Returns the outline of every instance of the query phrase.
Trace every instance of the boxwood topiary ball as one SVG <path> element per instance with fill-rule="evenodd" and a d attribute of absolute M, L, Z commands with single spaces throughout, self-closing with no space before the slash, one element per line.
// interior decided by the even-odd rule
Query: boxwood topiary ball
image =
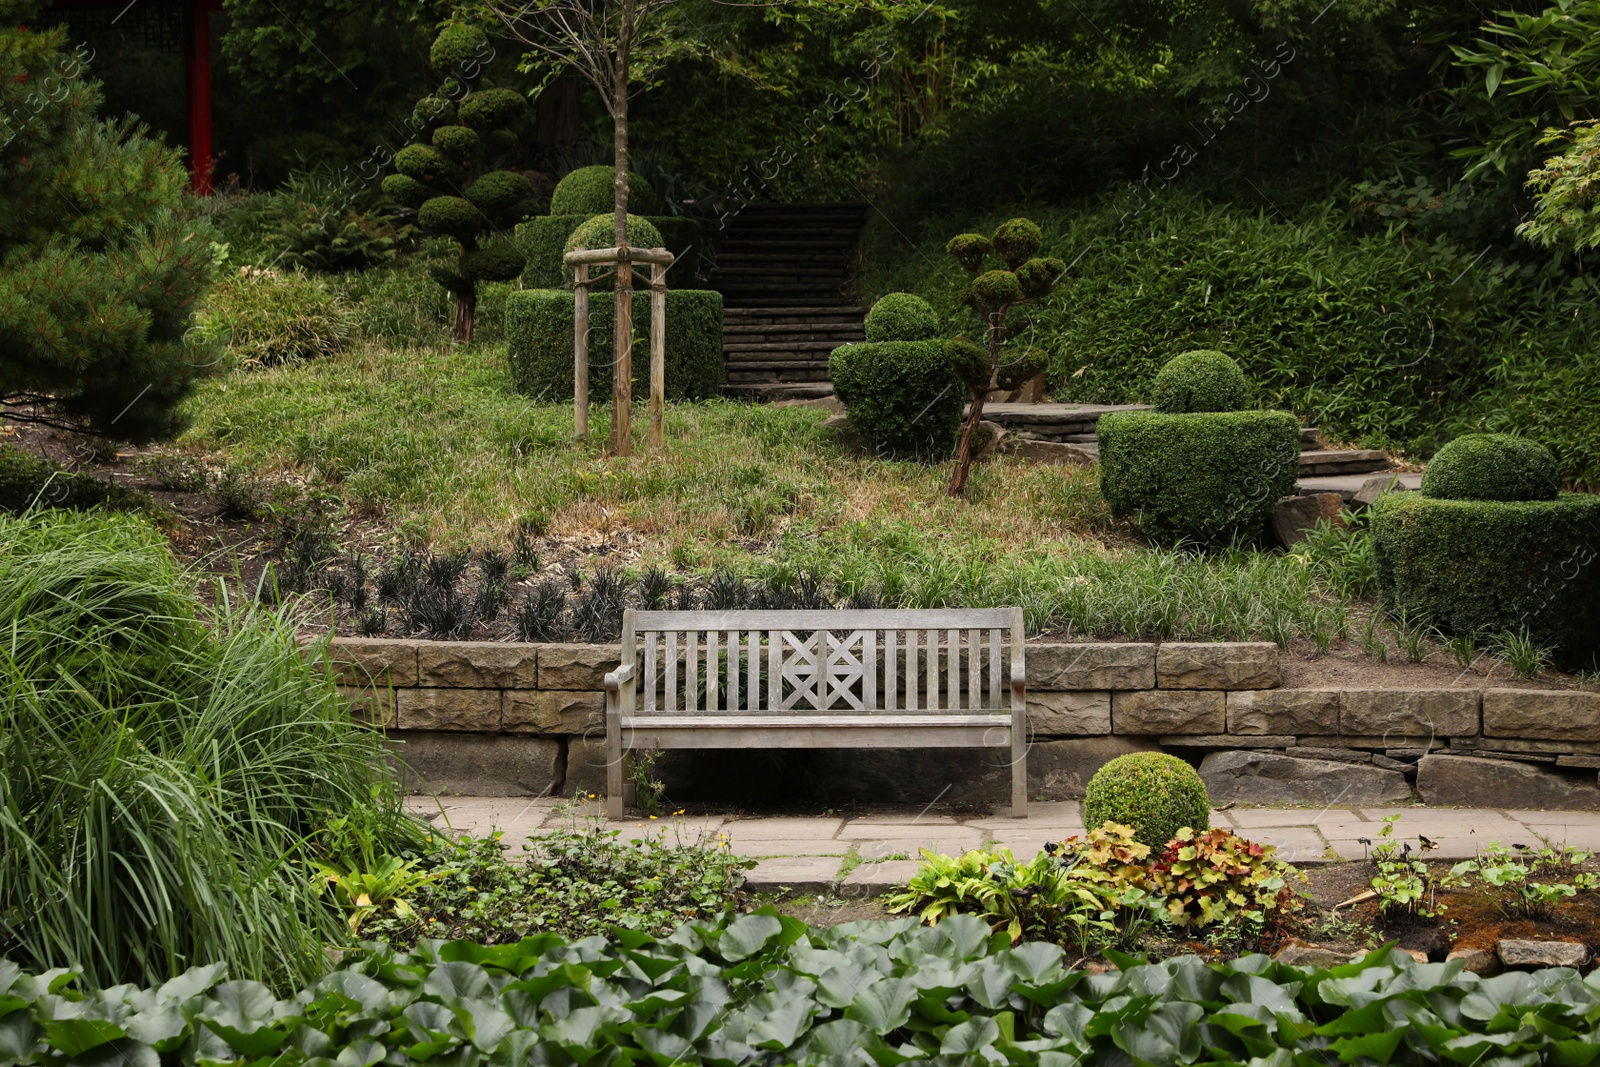
<path fill-rule="evenodd" d="M 1446 444 L 1426 467 L 1421 483 L 1421 492 L 1426 496 L 1441 499 L 1510 501 L 1554 500 L 1560 492 L 1560 475 L 1557 461 L 1549 450 L 1536 442 L 1506 434 L 1467 434 Z"/>
<path fill-rule="evenodd" d="M 441 29 L 430 49 L 429 59 L 432 67 L 442 74 L 461 74 L 464 68 L 473 61 L 484 62 L 492 55 L 487 36 L 480 27 L 460 22 L 450 24 Z"/>
<path fill-rule="evenodd" d="M 1136 840 L 1159 851 L 1184 827 L 1200 830 L 1209 829 L 1210 802 L 1206 788 L 1195 768 L 1177 757 L 1162 752 L 1139 752 L 1115 758 L 1101 767 L 1086 786 L 1083 811 L 1085 828 L 1096 829 L 1108 821 L 1132 827 Z"/>
<path fill-rule="evenodd" d="M 564 253 L 582 249 L 597 249 L 614 247 L 614 216 L 610 214 L 598 214 L 578 226 L 568 238 L 564 247 Z M 663 239 L 658 229 L 646 219 L 629 214 L 627 218 L 626 229 L 629 246 L 637 248 L 655 248 L 663 246 Z M 591 284 L 591 290 L 610 290 L 614 288 L 614 275 L 609 274 Z M 571 267 L 563 267 L 569 287 L 576 278 Z M 591 268 L 591 276 L 598 270 L 610 270 L 609 267 Z"/>
<path fill-rule="evenodd" d="M 499 239 L 462 254 L 459 261 L 460 272 L 469 279 L 487 281 L 510 281 L 520 275 L 525 265 L 525 256 L 509 239 Z"/>
<path fill-rule="evenodd" d="M 1038 252 L 1043 242 L 1043 235 L 1038 225 L 1026 218 L 1015 218 L 1002 223 L 996 230 L 993 237 L 993 247 L 1009 270 L 1015 270 Z"/>
<path fill-rule="evenodd" d="M 1198 350 L 1181 354 L 1168 361 L 1157 375 L 1153 388 L 1153 402 L 1157 411 L 1165 413 L 1185 413 L 1235 411 L 1244 409 L 1250 405 L 1252 391 L 1248 380 L 1236 362 L 1218 351 Z"/>
<path fill-rule="evenodd" d="M 484 226 L 484 220 L 478 209 L 465 199 L 453 196 L 441 196 L 429 199 L 420 208 L 418 214 L 418 226 L 427 233 L 452 237 L 465 243 L 473 238 Z"/>
<path fill-rule="evenodd" d="M 532 183 L 523 175 L 514 171 L 498 170 L 483 174 L 471 183 L 464 192 L 464 197 L 497 221 L 509 220 L 517 207 L 533 196 Z"/>
<path fill-rule="evenodd" d="M 865 316 L 865 335 L 867 342 L 927 340 L 937 336 L 939 331 L 938 317 L 932 306 L 920 297 L 907 293 L 890 293 L 879 299 Z"/>
<path fill-rule="evenodd" d="M 461 123 L 482 131 L 488 131 L 507 126 L 527 109 L 527 99 L 520 94 L 510 89 L 492 88 L 474 91 L 458 106 L 458 115 Z"/>
<path fill-rule="evenodd" d="M 614 168 L 605 164 L 576 169 L 565 176 L 557 185 L 552 195 L 550 215 L 579 215 L 588 216 L 615 210 Z M 630 213 L 649 215 L 658 213 L 660 208 L 659 198 L 643 177 L 631 171 L 628 176 Z"/>

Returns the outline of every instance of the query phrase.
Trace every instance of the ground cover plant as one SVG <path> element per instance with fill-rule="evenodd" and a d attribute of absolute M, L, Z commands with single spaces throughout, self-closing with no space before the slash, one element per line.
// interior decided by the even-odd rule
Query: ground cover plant
<path fill-rule="evenodd" d="M 0 522 L 0 739 L 0 956 L 36 969 L 71 966 L 95 984 L 160 983 L 199 963 L 217 963 L 288 990 L 324 970 L 323 946 L 344 940 L 339 910 L 315 894 L 309 864 L 317 858 L 339 859 L 353 835 L 393 852 L 421 843 L 422 830 L 401 811 L 398 791 L 377 731 L 355 724 L 327 672 L 299 650 L 295 617 L 223 595 L 210 608 L 198 605 L 194 583 L 179 573 L 161 532 L 135 517 L 34 511 Z"/>
<path fill-rule="evenodd" d="M 614 944 L 595 937 L 572 943 L 552 933 L 501 946 L 429 941 L 406 953 L 373 946 L 293 997 L 280 999 L 257 982 L 230 980 L 220 967 L 198 969 L 160 988 L 84 990 L 70 973 L 29 974 L 0 963 L 0 1037 L 12 1062 L 47 1065 L 97 1053 L 135 1062 L 190 1064 L 271 1061 L 282 1064 L 436 1059 L 564 1064 L 622 1060 L 702 1064 L 973 1062 L 1050 1065 L 1080 1062 L 1180 1063 L 1465 1062 L 1589 1062 L 1600 1043 L 1589 1020 L 1600 1004 L 1595 987 L 1570 968 L 1481 979 L 1456 963 L 1418 964 L 1401 952 L 1373 952 L 1359 962 L 1325 970 L 1295 968 L 1258 955 L 1214 965 L 1189 957 L 1148 964 L 1119 954 L 1117 970 L 1100 975 L 1070 968 L 1060 947 L 1036 942 L 1016 945 L 972 916 L 956 916 L 929 928 L 907 920 L 813 929 L 793 918 L 759 913 L 686 924 L 664 940 L 633 932 Z"/>

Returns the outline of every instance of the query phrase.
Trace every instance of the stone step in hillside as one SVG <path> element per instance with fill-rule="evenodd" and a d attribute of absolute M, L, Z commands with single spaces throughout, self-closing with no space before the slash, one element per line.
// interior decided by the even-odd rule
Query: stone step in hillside
<path fill-rule="evenodd" d="M 839 345 L 863 341 L 865 308 L 849 305 L 792 308 L 734 308 L 725 310 L 723 340 L 727 395 L 790 399 L 831 395 L 827 357 Z M 788 386 L 806 386 L 799 391 Z"/>

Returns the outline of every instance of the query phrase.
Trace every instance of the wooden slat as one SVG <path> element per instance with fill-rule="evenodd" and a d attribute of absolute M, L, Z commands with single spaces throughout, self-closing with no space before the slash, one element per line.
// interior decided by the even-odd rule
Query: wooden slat
<path fill-rule="evenodd" d="M 654 632 L 645 632 L 643 636 L 644 640 L 643 665 L 644 680 L 644 710 L 648 713 L 657 712 L 657 657 L 656 650 L 658 634 Z"/>
<path fill-rule="evenodd" d="M 767 634 L 768 656 L 768 696 L 767 709 L 773 712 L 781 712 L 783 708 L 783 688 L 781 666 L 781 657 L 782 629 L 768 629 Z"/>
<path fill-rule="evenodd" d="M 919 748 L 980 748 L 992 745 L 996 730 L 1008 728 L 1002 723 L 972 726 L 879 725 L 847 728 L 836 726 L 790 727 L 786 718 L 764 718 L 759 725 L 727 726 L 722 724 L 691 729 L 625 727 L 633 744 L 643 750 L 662 749 L 748 749 L 905 748 L 909 743 Z"/>
<path fill-rule="evenodd" d="M 866 708 L 875 709 L 877 705 L 877 690 L 876 683 L 877 661 L 878 631 L 874 630 L 863 631 L 862 663 L 863 667 L 862 688 L 861 693 Z"/>
<path fill-rule="evenodd" d="M 982 643 L 980 639 L 980 630 L 970 628 L 967 632 L 968 655 L 967 660 L 968 682 L 968 709 L 976 709 L 982 706 L 981 688 L 982 684 L 981 657 Z"/>
<path fill-rule="evenodd" d="M 941 695 L 939 681 L 939 629 L 928 629 L 926 633 L 926 690 L 925 707 L 929 710 L 939 710 L 941 706 Z"/>
<path fill-rule="evenodd" d="M 897 671 L 896 657 L 897 631 L 893 629 L 884 629 L 883 636 L 885 660 L 884 673 L 885 686 L 884 703 L 884 710 L 892 712 L 896 709 Z"/>
<path fill-rule="evenodd" d="M 953 710 L 961 707 L 960 658 L 961 631 L 957 629 L 949 629 L 947 633 L 947 707 Z"/>
<path fill-rule="evenodd" d="M 989 706 L 997 708 L 1001 706 L 1002 681 L 1001 666 L 1001 631 L 997 629 L 989 629 L 989 654 L 990 658 L 989 673 Z"/>
<path fill-rule="evenodd" d="M 906 639 L 905 660 L 905 710 L 909 711 L 919 709 L 921 702 L 920 676 L 918 667 L 919 661 L 919 631 L 912 629 L 904 630 Z"/>
<path fill-rule="evenodd" d="M 816 713 L 784 715 L 781 720 L 765 715 L 718 714 L 633 716 L 624 719 L 624 726 L 641 729 L 654 728 L 689 729 L 720 726 L 755 728 L 776 723 L 786 727 L 815 727 L 833 729 L 860 729 L 884 726 L 989 726 L 1009 724 L 1010 712 L 992 712 L 982 713 L 950 712 L 885 715 L 881 714 L 864 715 L 854 711 L 835 713 Z"/>
<path fill-rule="evenodd" d="M 706 647 L 705 659 L 706 671 L 706 711 L 718 711 L 718 696 L 719 658 L 718 653 L 719 643 L 717 630 L 705 633 Z"/>
<path fill-rule="evenodd" d="M 727 706 L 729 711 L 740 711 L 739 698 L 739 690 L 740 672 L 739 668 L 740 636 L 737 631 L 726 634 L 727 658 Z"/>
<path fill-rule="evenodd" d="M 677 643 L 678 635 L 676 631 L 668 630 L 665 635 L 665 673 L 666 677 L 665 710 L 669 712 L 678 710 L 678 652 Z"/>
<path fill-rule="evenodd" d="M 747 651 L 748 673 L 746 699 L 748 710 L 757 711 L 761 709 L 760 682 L 760 631 L 750 630 L 748 634 L 747 642 L 748 646 Z"/>
<path fill-rule="evenodd" d="M 698 649 L 699 631 L 689 629 L 685 634 L 685 678 L 684 711 L 693 712 L 698 710 Z"/>
<path fill-rule="evenodd" d="M 669 630 L 788 629 L 793 630 L 887 628 L 1003 627 L 1010 624 L 1010 609 L 964 609 L 894 610 L 852 609 L 848 610 L 786 611 L 638 611 L 637 622 L 639 629 Z"/>

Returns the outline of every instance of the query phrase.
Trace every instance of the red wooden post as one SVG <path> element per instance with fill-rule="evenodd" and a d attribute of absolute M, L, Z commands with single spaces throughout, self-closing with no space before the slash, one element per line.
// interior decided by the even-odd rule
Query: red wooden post
<path fill-rule="evenodd" d="M 213 150 L 212 139 L 211 62 L 210 14 L 216 5 L 215 0 L 192 0 L 191 20 L 186 68 L 189 137 L 188 141 L 192 188 L 197 195 L 209 195 L 212 191 Z"/>

